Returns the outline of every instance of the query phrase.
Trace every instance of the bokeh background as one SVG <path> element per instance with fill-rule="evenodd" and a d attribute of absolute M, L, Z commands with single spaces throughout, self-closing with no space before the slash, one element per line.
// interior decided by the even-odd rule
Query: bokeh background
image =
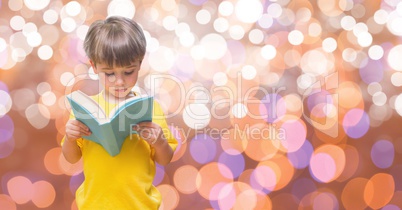
<path fill-rule="evenodd" d="M 99 92 L 97 77 L 93 75 L 81 45 L 89 25 L 95 20 L 103 19 L 110 15 L 120 15 L 132 18 L 142 25 L 147 37 L 147 53 L 142 65 L 137 90 L 155 96 L 164 108 L 170 128 L 180 143 L 171 164 L 165 167 L 158 166 L 154 183 L 163 195 L 162 209 L 379 209 L 394 210 L 402 208 L 402 87 L 402 3 L 398 0 L 264 0 L 227 0 L 223 1 L 201 0 L 160 0 L 156 1 L 100 0 L 1 0 L 0 8 L 0 210 L 27 209 L 76 209 L 74 194 L 83 179 L 81 163 L 71 165 L 62 157 L 60 144 L 69 112 L 64 96 L 77 88 L 91 95 Z"/>

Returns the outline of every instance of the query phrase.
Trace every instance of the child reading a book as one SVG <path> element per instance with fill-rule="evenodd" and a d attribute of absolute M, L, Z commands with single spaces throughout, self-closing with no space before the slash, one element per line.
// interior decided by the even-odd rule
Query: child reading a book
<path fill-rule="evenodd" d="M 97 210 L 104 209 L 116 210 L 149 209 L 158 209 L 161 202 L 161 196 L 156 187 L 152 184 L 156 169 L 155 162 L 161 165 L 166 165 L 171 161 L 177 142 L 169 130 L 159 103 L 154 102 L 153 107 L 153 122 L 142 122 L 132 127 L 137 132 L 129 135 L 122 145 L 120 153 L 115 156 L 110 156 L 103 147 L 95 142 L 84 138 L 92 133 L 86 125 L 75 119 L 73 113 L 66 125 L 66 134 L 62 142 L 62 152 L 67 161 L 74 163 L 83 158 L 83 171 L 85 179 L 76 192 L 76 202 L 79 209 Z M 101 20 L 95 21 L 90 27 L 84 41 L 84 48 L 93 68 L 104 88 L 99 94 L 91 97 L 107 112 L 113 109 L 119 101 L 125 100 L 137 94 L 131 91 L 137 81 L 140 68 L 146 49 L 146 41 L 142 30 L 138 24 L 130 19 L 116 16 Z"/>

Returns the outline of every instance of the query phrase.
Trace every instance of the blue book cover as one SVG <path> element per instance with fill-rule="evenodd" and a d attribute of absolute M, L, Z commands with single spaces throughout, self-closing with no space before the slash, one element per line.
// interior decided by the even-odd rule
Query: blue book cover
<path fill-rule="evenodd" d="M 110 111 L 108 117 L 100 105 L 89 96 L 79 90 L 66 95 L 76 119 L 87 125 L 92 133 L 90 136 L 83 136 L 84 138 L 95 142 L 103 146 L 104 149 L 112 156 L 119 154 L 122 146 L 126 138 L 130 135 L 134 133 L 132 127 L 134 125 L 144 121 L 152 121 L 153 97 L 143 95 L 135 96 L 118 103 L 114 109 Z"/>

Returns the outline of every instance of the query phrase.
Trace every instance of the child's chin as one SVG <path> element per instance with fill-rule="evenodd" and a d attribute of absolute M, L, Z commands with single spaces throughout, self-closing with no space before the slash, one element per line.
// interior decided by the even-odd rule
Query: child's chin
<path fill-rule="evenodd" d="M 117 98 L 124 98 L 129 94 L 125 92 L 115 92 L 111 94 L 113 95 L 113 96 Z"/>

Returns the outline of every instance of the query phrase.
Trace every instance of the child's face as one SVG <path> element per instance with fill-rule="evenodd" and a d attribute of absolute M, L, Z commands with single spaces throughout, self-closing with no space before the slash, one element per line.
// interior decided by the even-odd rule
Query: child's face
<path fill-rule="evenodd" d="M 136 83 L 138 78 L 138 73 L 140 69 L 141 62 L 137 60 L 133 62 L 132 61 L 131 65 L 123 67 L 110 67 L 102 63 L 99 63 L 95 65 L 91 62 L 93 68 L 95 73 L 97 73 L 99 77 L 102 84 L 104 85 L 105 91 L 109 96 L 113 96 L 117 98 L 123 98 L 127 96 Z"/>

